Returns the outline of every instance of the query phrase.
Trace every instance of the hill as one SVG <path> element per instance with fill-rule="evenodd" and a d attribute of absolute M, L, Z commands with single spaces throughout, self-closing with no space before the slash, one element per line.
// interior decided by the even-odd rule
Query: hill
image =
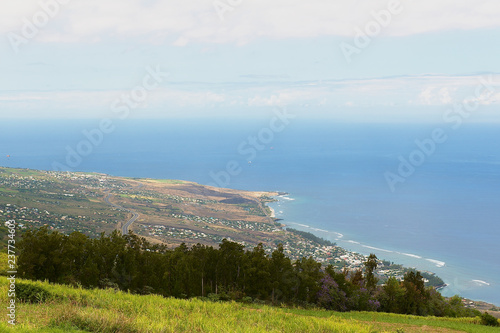
<path fill-rule="evenodd" d="M 0 322 L 0 331 L 6 332 L 240 332 L 403 332 L 499 332 L 496 328 L 479 325 L 479 318 L 458 318 L 458 319 L 410 316 L 364 312 L 340 313 L 322 310 L 294 309 L 262 305 L 231 302 L 214 302 L 198 299 L 186 300 L 160 297 L 155 295 L 140 296 L 114 290 L 89 290 L 26 280 L 17 280 L 19 299 L 16 304 L 16 317 L 18 321 L 15 329 L 4 321 Z M 0 297 L 5 303 L 8 288 L 6 279 L 0 279 Z"/>

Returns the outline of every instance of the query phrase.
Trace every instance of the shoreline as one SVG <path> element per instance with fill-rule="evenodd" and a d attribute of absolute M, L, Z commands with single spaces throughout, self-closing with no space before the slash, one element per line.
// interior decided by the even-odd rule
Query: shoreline
<path fill-rule="evenodd" d="M 275 211 L 273 208 L 268 205 L 266 205 L 269 209 L 271 212 L 270 217 L 274 219 L 276 218 Z"/>
<path fill-rule="evenodd" d="M 496 302 L 484 299 L 480 296 L 476 297 L 469 295 L 465 295 L 460 292 L 454 290 L 455 286 L 450 280 L 449 274 L 443 274 L 438 271 L 444 267 L 450 267 L 443 261 L 429 258 L 424 255 L 418 255 L 402 251 L 390 250 L 372 246 L 359 242 L 353 240 L 343 239 L 344 235 L 338 232 L 318 228 L 304 223 L 293 222 L 287 221 L 283 215 L 279 219 L 284 227 L 291 226 L 297 226 L 303 230 L 314 234 L 319 237 L 336 242 L 338 246 L 350 252 L 367 256 L 371 250 L 379 252 L 380 255 L 379 260 L 388 260 L 407 268 L 413 268 L 423 272 L 430 272 L 443 279 L 445 284 L 438 288 L 439 292 L 445 297 L 450 297 L 456 294 L 463 299 L 471 299 L 475 302 L 482 302 L 487 304 L 491 304 L 497 307 Z M 480 280 L 470 280 L 470 281 L 479 283 L 484 286 L 489 286 L 493 284 Z M 276 198 L 278 203 L 280 197 L 285 196 L 280 194 Z M 293 199 L 286 200 L 286 198 L 280 202 L 283 203 Z M 427 267 L 427 264 L 432 265 L 432 267 Z M 355 247 L 353 248 L 347 245 L 349 244 Z M 387 253 L 385 259 L 383 253 Z M 463 281 L 469 281 L 465 277 Z M 415 263 L 416 260 L 422 262 Z M 287 192 L 285 195 L 289 195 Z"/>
<path fill-rule="evenodd" d="M 340 244 L 338 246 L 350 252 L 356 252 L 367 256 L 371 249 L 378 251 L 384 251 L 395 257 L 394 262 L 401 263 L 407 267 L 412 267 L 415 263 L 408 263 L 414 260 L 423 260 L 428 261 L 429 265 L 434 264 L 435 268 L 443 267 L 446 265 L 436 265 L 443 262 L 432 259 L 428 259 L 422 256 L 418 256 L 413 254 L 387 250 L 371 247 L 365 244 L 344 239 L 340 234 L 335 232 L 317 228 L 303 224 L 296 223 L 304 229 L 310 231 L 320 237 L 324 237 L 325 233 L 328 234 L 327 240 L 343 242 L 347 242 L 351 245 Z M 283 199 L 272 202 L 267 202 L 265 205 L 270 208 L 272 219 L 277 220 L 281 220 L 285 226 L 295 223 L 276 218 L 276 211 L 279 216 L 282 212 L 269 206 L 278 203 L 293 202 L 294 198 L 290 198 L 288 193 L 273 191 L 272 192 L 266 191 L 259 192 L 244 190 L 235 190 L 227 189 L 229 192 L 234 193 L 254 194 L 256 198 L 263 193 L 272 195 L 277 199 Z M 446 277 L 447 288 L 445 286 L 443 292 L 450 296 L 453 293 L 458 293 L 468 298 L 475 299 L 487 300 L 488 298 L 465 293 L 463 294 L 464 289 L 460 291 L 453 289 L 457 287 L 452 281 L 449 273 Z M 472 281 L 485 288 L 494 288 L 494 279 L 483 278 L 479 276 L 469 280 L 463 279 L 467 282 Z M 434 269 L 430 268 L 423 268 L 420 264 L 418 269 L 423 271 L 426 270 L 437 273 L 435 274 L 443 278 L 443 275 Z M 23 171 L 44 171 L 28 168 L 11 168 L 5 167 L 5 169 L 20 169 Z M 111 178 L 131 178 L 125 177 L 114 176 L 104 173 L 99 173 L 99 175 L 104 175 Z M 83 172 L 67 172 L 72 173 L 93 174 L 90 172 Z M 351 246 L 363 249 L 359 249 L 350 250 Z M 380 258 L 386 260 L 385 255 L 381 255 Z M 490 300 L 489 302 L 494 304 L 499 302 Z M 196 184 L 197 183 L 185 181 L 183 182 Z M 55 171 L 45 171 L 49 174 Z M 160 179 L 156 179 L 159 183 L 162 183 Z M 140 178 L 146 180 L 152 178 Z M 167 183 L 173 183 L 170 179 Z M 59 172 L 62 174 L 66 174 L 66 172 Z M 451 289 L 447 291 L 448 286 Z"/>

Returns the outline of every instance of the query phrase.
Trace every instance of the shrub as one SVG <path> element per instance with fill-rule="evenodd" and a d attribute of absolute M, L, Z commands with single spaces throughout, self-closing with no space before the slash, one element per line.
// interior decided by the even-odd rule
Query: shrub
<path fill-rule="evenodd" d="M 252 297 L 246 296 L 241 298 L 241 302 L 249 304 L 250 303 L 252 303 L 253 299 L 252 301 Z"/>
<path fill-rule="evenodd" d="M 120 290 L 118 284 L 107 278 L 104 278 L 99 281 L 99 287 L 105 289 L 112 289 L 116 291 Z"/>
<path fill-rule="evenodd" d="M 143 295 L 147 295 L 154 294 L 155 292 L 154 288 L 151 287 L 146 285 L 147 286 L 144 286 L 137 291 L 138 294 Z"/>
<path fill-rule="evenodd" d="M 481 322 L 483 325 L 492 326 L 500 326 L 499 320 L 488 313 L 486 312 L 481 315 Z"/>
<path fill-rule="evenodd" d="M 206 298 L 211 301 L 213 302 L 217 302 L 220 301 L 220 295 L 218 294 L 213 293 L 209 293 L 207 297 Z"/>
<path fill-rule="evenodd" d="M 51 293 L 41 287 L 31 284 L 20 283 L 18 282 L 15 290 L 17 299 L 23 302 L 30 303 L 41 303 L 46 301 L 52 297 Z"/>

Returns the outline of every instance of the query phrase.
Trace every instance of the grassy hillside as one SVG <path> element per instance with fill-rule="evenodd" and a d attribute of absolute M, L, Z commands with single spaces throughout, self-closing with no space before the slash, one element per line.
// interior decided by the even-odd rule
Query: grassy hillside
<path fill-rule="evenodd" d="M 289 314 L 277 308 L 265 307 L 258 309 L 250 309 L 238 303 L 215 303 L 198 300 L 188 300 L 170 299 L 157 296 L 138 296 L 110 290 L 84 290 L 38 282 L 20 281 L 24 283 L 41 287 L 51 294 L 44 304 L 19 304 L 16 315 L 20 319 L 16 331 L 37 332 L 76 332 L 80 331 L 91 332 L 284 332 L 325 332 L 329 331 L 354 332 L 371 332 L 368 325 L 334 317 L 328 318 Z M 7 295 L 6 281 L 2 278 L 1 295 Z M 5 331 L 9 326 L 3 321 L 0 330 Z"/>
<path fill-rule="evenodd" d="M 141 296 L 110 290 L 87 290 L 39 282 L 19 280 L 18 284 L 24 292 L 23 298 L 43 299 L 40 303 L 17 302 L 17 313 L 18 323 L 13 330 L 3 319 L 0 325 L 0 332 L 423 332 L 456 332 L 456 330 L 467 332 L 497 332 L 498 329 L 475 324 L 479 319 L 460 319 L 426 318 L 409 316 L 359 312 L 339 313 L 317 310 L 290 309 L 230 302 L 224 303 L 215 303 L 196 299 L 182 300 L 151 295 Z M 2 304 L 6 304 L 7 286 L 6 278 L 2 278 L 0 284 L 0 292 Z"/>

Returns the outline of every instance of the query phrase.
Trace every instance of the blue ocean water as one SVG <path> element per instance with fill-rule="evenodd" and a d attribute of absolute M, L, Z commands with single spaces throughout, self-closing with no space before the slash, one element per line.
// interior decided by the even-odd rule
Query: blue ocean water
<path fill-rule="evenodd" d="M 380 258 L 435 272 L 450 285 L 442 291 L 446 296 L 454 294 L 500 304 L 500 147 L 500 125 L 469 123 L 456 130 L 444 124 L 341 124 L 330 121 L 295 119 L 288 125 L 278 129 L 270 123 L 270 119 L 250 120 L 158 120 L 114 121 L 112 133 L 94 136 L 92 144 L 82 131 L 98 128 L 99 120 L 71 121 L 8 121 L 0 123 L 0 166 L 48 169 L 64 165 L 78 171 L 95 171 L 121 176 L 180 179 L 249 190 L 275 190 L 289 192 L 288 196 L 273 204 L 277 214 L 285 223 L 333 240 L 343 247 L 366 254 L 373 252 Z M 391 191 L 385 178 L 386 171 L 397 174 L 401 156 L 408 160 L 412 154 L 421 164 Z M 428 140 L 436 128 L 441 128 L 446 136 L 445 142 L 436 143 L 432 153 L 419 155 L 416 140 Z"/>

